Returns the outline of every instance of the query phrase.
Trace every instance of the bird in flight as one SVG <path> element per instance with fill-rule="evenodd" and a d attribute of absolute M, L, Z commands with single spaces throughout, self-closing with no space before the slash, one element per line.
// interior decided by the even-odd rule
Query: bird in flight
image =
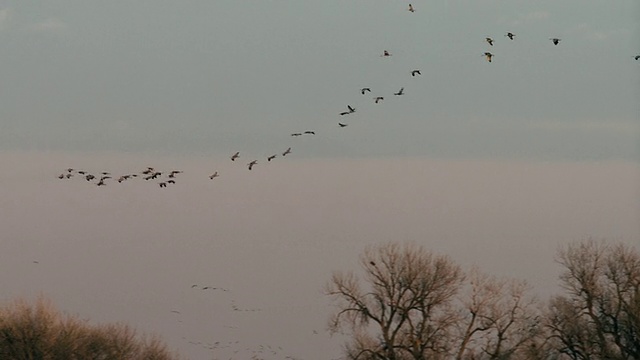
<path fill-rule="evenodd" d="M 393 94 L 395 95 L 403 95 L 404 93 L 404 87 L 401 87 L 401 89 L 397 92 Z"/>
<path fill-rule="evenodd" d="M 384 97 L 380 96 L 376 97 L 375 96 L 374 100 L 377 105 L 380 101 L 384 100 Z"/>
<path fill-rule="evenodd" d="M 488 61 L 488 62 L 492 62 L 492 57 L 494 56 L 493 54 L 489 52 L 485 52 L 483 56 L 485 56 Z"/>
<path fill-rule="evenodd" d="M 239 152 L 237 152 L 231 156 L 231 160 L 234 161 L 239 157 Z"/>
<path fill-rule="evenodd" d="M 493 45 L 494 40 L 492 38 L 488 37 L 486 37 L 485 40 L 490 46 L 494 46 Z"/>
<path fill-rule="evenodd" d="M 371 89 L 367 87 L 361 89 L 361 94 L 364 95 L 366 91 L 367 92 L 371 92 Z"/>
<path fill-rule="evenodd" d="M 290 147 L 286 149 L 282 154 L 283 157 L 286 156 L 286 155 L 291 153 L 291 147 Z"/>
<path fill-rule="evenodd" d="M 341 116 L 353 113 L 357 110 L 356 109 L 349 105 L 347 105 L 348 111 L 342 112 L 340 114 Z"/>
<path fill-rule="evenodd" d="M 158 186 L 162 188 L 167 186 L 167 183 L 165 182 L 161 182 L 158 184 L 160 185 Z"/>
<path fill-rule="evenodd" d="M 418 69 L 411 71 L 411 75 L 415 77 L 417 75 L 421 75 L 421 74 L 420 70 L 416 70 Z"/>
<path fill-rule="evenodd" d="M 303 134 L 301 133 L 292 133 L 291 136 L 295 136 L 293 137 L 297 136 L 301 136 Z"/>
<path fill-rule="evenodd" d="M 409 4 L 408 11 L 412 12 L 416 12 L 415 11 L 413 7 L 412 4 Z"/>
<path fill-rule="evenodd" d="M 269 156 L 267 159 L 269 162 L 274 159 L 275 159 L 277 155 L 274 154 L 274 155 Z"/>
<path fill-rule="evenodd" d="M 634 58 L 636 60 L 640 60 L 640 55 L 635 55 Z"/>
<path fill-rule="evenodd" d="M 383 57 L 390 57 L 391 55 L 389 51 L 385 50 L 384 50 L 382 55 L 380 56 Z"/>
<path fill-rule="evenodd" d="M 257 160 L 255 160 L 251 161 L 251 162 L 247 164 L 249 170 L 252 170 L 253 166 L 257 164 Z"/>
<path fill-rule="evenodd" d="M 216 171 L 208 177 L 212 180 L 215 178 L 219 176 L 218 172 Z"/>
<path fill-rule="evenodd" d="M 347 124 L 338 122 L 340 123 L 337 124 L 341 127 L 345 127 L 349 125 Z"/>
<path fill-rule="evenodd" d="M 315 135 L 315 131 L 305 131 L 304 134 L 313 135 Z"/>
<path fill-rule="evenodd" d="M 561 40 L 560 38 L 550 38 L 550 39 L 553 43 L 554 45 L 558 45 Z"/>
<path fill-rule="evenodd" d="M 509 38 L 511 40 L 513 40 L 515 36 L 516 35 L 510 32 L 507 32 L 507 34 L 505 36 Z"/>

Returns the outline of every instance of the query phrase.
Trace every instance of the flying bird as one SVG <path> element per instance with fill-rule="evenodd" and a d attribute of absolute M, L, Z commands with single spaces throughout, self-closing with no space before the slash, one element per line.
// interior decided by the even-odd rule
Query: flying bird
<path fill-rule="evenodd" d="M 104 186 L 105 184 L 103 180 L 102 179 L 95 185 L 100 186 Z"/>
<path fill-rule="evenodd" d="M 494 46 L 493 45 L 494 40 L 492 38 L 488 37 L 486 37 L 485 40 L 490 46 Z"/>
<path fill-rule="evenodd" d="M 338 125 L 341 127 L 345 127 L 349 125 L 347 124 L 338 122 Z"/>
<path fill-rule="evenodd" d="M 375 96 L 374 100 L 377 105 L 380 101 L 384 100 L 384 97 L 380 96 L 376 97 Z"/>
<path fill-rule="evenodd" d="M 421 75 L 421 74 L 420 70 L 416 70 L 418 69 L 411 71 L 411 75 L 415 77 L 417 75 Z"/>
<path fill-rule="evenodd" d="M 247 164 L 249 170 L 252 170 L 253 166 L 257 164 L 257 160 L 255 160 L 251 161 L 251 162 Z"/>
<path fill-rule="evenodd" d="M 303 134 L 301 133 L 292 133 L 291 136 L 297 137 L 295 136 L 300 136 Z"/>
<path fill-rule="evenodd" d="M 412 12 L 416 12 L 415 11 L 413 7 L 412 4 L 409 4 L 408 11 Z"/>
<path fill-rule="evenodd" d="M 175 184 L 175 180 L 171 179 L 166 182 L 169 184 Z"/>
<path fill-rule="evenodd" d="M 161 187 L 165 187 L 167 186 L 166 182 L 161 182 L 159 183 L 159 187 L 163 188 Z"/>
<path fill-rule="evenodd" d="M 282 154 L 283 157 L 286 156 L 286 155 L 291 153 L 291 147 L 290 147 L 286 149 Z"/>
<path fill-rule="evenodd" d="M 401 89 L 397 92 L 393 94 L 395 95 L 403 95 L 404 93 L 404 87 L 401 87 Z"/>
<path fill-rule="evenodd" d="M 485 52 L 483 56 L 485 56 L 488 61 L 488 62 L 492 62 L 492 57 L 494 56 L 493 54 L 489 52 Z"/>
<path fill-rule="evenodd" d="M 550 39 L 553 43 L 554 45 L 558 45 L 561 40 L 560 38 L 550 38 Z"/>
<path fill-rule="evenodd" d="M 216 171 L 208 177 L 212 180 L 217 177 L 219 177 L 219 175 L 217 171 Z"/>
<path fill-rule="evenodd" d="M 640 55 L 635 55 L 634 58 L 636 60 L 640 60 Z"/>
<path fill-rule="evenodd" d="M 513 40 L 515 36 L 516 35 L 510 32 L 507 32 L 507 34 L 505 36 L 509 38 L 511 40 Z"/>
<path fill-rule="evenodd" d="M 383 57 L 390 57 L 391 55 L 389 51 L 385 50 L 384 50 L 382 55 L 380 56 Z"/>
<path fill-rule="evenodd" d="M 65 178 L 65 174 L 61 174 L 57 177 L 60 179 L 64 179 Z"/>
<path fill-rule="evenodd" d="M 356 111 L 357 110 L 349 105 L 347 105 L 347 107 L 350 113 L 352 113 Z"/>
<path fill-rule="evenodd" d="M 269 156 L 267 159 L 269 162 L 274 159 L 275 159 L 277 155 L 274 154 L 274 155 Z"/>
<path fill-rule="evenodd" d="M 304 134 L 313 135 L 315 135 L 315 131 L 305 131 Z"/>
<path fill-rule="evenodd" d="M 371 92 L 371 89 L 367 87 L 363 88 L 360 90 L 362 95 L 364 95 L 366 91 L 367 92 Z"/>
<path fill-rule="evenodd" d="M 231 160 L 234 161 L 239 157 L 239 152 L 237 152 L 231 156 Z"/>

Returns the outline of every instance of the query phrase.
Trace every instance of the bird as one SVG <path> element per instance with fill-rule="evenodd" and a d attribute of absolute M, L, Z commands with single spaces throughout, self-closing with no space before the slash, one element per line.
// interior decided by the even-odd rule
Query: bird
<path fill-rule="evenodd" d="M 69 179 L 74 175 L 70 173 L 68 173 L 67 175 L 66 173 L 66 178 Z"/>
<path fill-rule="evenodd" d="M 301 133 L 292 133 L 291 136 L 297 137 L 295 136 L 300 136 L 303 134 Z"/>
<path fill-rule="evenodd" d="M 291 153 L 291 147 L 290 147 L 286 149 L 282 154 L 283 157 L 286 156 L 286 155 Z"/>
<path fill-rule="evenodd" d="M 349 125 L 347 124 L 338 122 L 338 125 L 341 127 L 345 127 Z"/>
<path fill-rule="evenodd" d="M 408 11 L 412 12 L 416 12 L 415 11 L 413 7 L 412 4 L 409 4 Z"/>
<path fill-rule="evenodd" d="M 515 36 L 516 35 L 510 32 L 507 32 L 507 34 L 505 36 L 509 38 L 511 40 L 513 40 Z"/>
<path fill-rule="evenodd" d="M 397 96 L 402 95 L 404 94 L 404 87 L 400 87 L 402 88 L 396 93 L 393 94 L 395 95 L 399 95 Z"/>
<path fill-rule="evenodd" d="M 267 161 L 269 161 L 269 162 L 274 159 L 275 159 L 277 155 L 273 154 L 275 155 L 272 155 L 268 157 L 267 156 Z"/>
<path fill-rule="evenodd" d="M 348 111 L 344 111 L 346 112 L 341 112 L 340 115 L 343 116 L 351 113 Z"/>
<path fill-rule="evenodd" d="M 493 45 L 494 40 L 492 38 L 488 37 L 486 37 L 485 40 L 490 46 L 494 46 Z"/>
<path fill-rule="evenodd" d="M 367 92 L 371 92 L 371 89 L 367 87 L 363 88 L 360 90 L 362 95 L 364 95 L 366 91 Z"/>
<path fill-rule="evenodd" d="M 175 180 L 171 179 L 166 182 L 169 184 L 175 184 Z"/>
<path fill-rule="evenodd" d="M 305 131 L 304 134 L 313 135 L 315 135 L 315 131 Z"/>
<path fill-rule="evenodd" d="M 390 57 L 391 55 L 389 51 L 388 50 L 384 50 L 382 55 L 380 56 L 383 57 Z"/>
<path fill-rule="evenodd" d="M 252 170 L 253 166 L 257 164 L 257 160 L 255 160 L 251 161 L 251 162 L 247 164 L 249 170 Z"/>
<path fill-rule="evenodd" d="M 87 174 L 85 177 L 86 180 L 89 181 L 95 178 L 95 176 L 91 174 Z"/>
<path fill-rule="evenodd" d="M 172 170 L 168 176 L 170 178 L 174 178 L 175 176 L 176 175 L 183 172 L 184 171 L 177 170 L 173 170 L 173 172 Z"/>
<path fill-rule="evenodd" d="M 374 98 L 375 103 L 377 104 L 381 101 L 384 100 L 384 97 L 380 96 L 378 96 Z"/>
<path fill-rule="evenodd" d="M 237 152 L 231 156 L 231 160 L 234 161 L 239 157 L 239 152 Z"/>
<path fill-rule="evenodd" d="M 347 107 L 350 113 L 353 113 L 357 110 L 349 105 L 347 105 Z"/>
<path fill-rule="evenodd" d="M 373 265 L 371 266 L 376 266 L 376 263 L 374 261 L 370 261 L 369 264 Z"/>
<path fill-rule="evenodd" d="M 558 45 L 561 40 L 560 38 L 550 38 L 550 39 L 553 43 L 554 45 Z"/>
<path fill-rule="evenodd" d="M 421 74 L 420 70 L 416 70 L 418 69 L 411 71 L 411 74 L 412 76 L 421 75 Z"/>
<path fill-rule="evenodd" d="M 105 184 L 103 180 L 101 178 L 97 184 L 97 186 L 104 186 Z"/>
<path fill-rule="evenodd" d="M 69 168 L 65 170 L 68 170 L 66 171 L 70 173 L 73 172 L 74 169 L 73 168 Z"/>
<path fill-rule="evenodd" d="M 212 180 L 217 177 L 219 177 L 219 175 L 217 171 L 216 171 L 208 177 Z"/>
<path fill-rule="evenodd" d="M 166 187 L 167 185 L 167 183 L 165 182 L 160 182 L 159 185 L 159 187 L 163 188 L 161 187 Z"/>
<path fill-rule="evenodd" d="M 488 62 L 492 62 L 492 57 L 494 56 L 493 54 L 489 52 L 485 52 L 483 56 L 485 56 L 488 61 Z"/>
<path fill-rule="evenodd" d="M 194 288 L 199 286 L 197 284 L 193 284 L 192 286 L 191 284 L 191 288 Z"/>
<path fill-rule="evenodd" d="M 65 174 L 61 174 L 57 177 L 60 179 L 64 179 L 65 178 Z"/>
<path fill-rule="evenodd" d="M 636 60 L 640 60 L 640 55 L 635 55 L 634 58 Z"/>

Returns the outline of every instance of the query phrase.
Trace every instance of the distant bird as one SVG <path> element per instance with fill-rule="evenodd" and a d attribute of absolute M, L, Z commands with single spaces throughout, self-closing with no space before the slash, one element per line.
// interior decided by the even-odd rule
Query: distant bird
<path fill-rule="evenodd" d="M 273 154 L 275 155 L 270 155 L 272 156 L 267 157 L 267 159 L 269 162 L 274 159 L 275 159 L 277 155 Z"/>
<path fill-rule="evenodd" d="M 193 288 L 198 287 L 198 285 L 196 284 L 194 284 L 190 287 Z"/>
<path fill-rule="evenodd" d="M 176 174 L 183 173 L 183 171 L 177 170 L 173 170 L 173 172 L 172 170 L 168 176 L 170 178 L 174 178 Z"/>
<path fill-rule="evenodd" d="M 380 101 L 384 100 L 384 97 L 380 96 L 376 97 L 375 96 L 374 100 L 377 105 Z"/>
<path fill-rule="evenodd" d="M 340 115 L 342 116 L 350 114 L 350 112 L 346 111 L 345 112 L 341 112 Z"/>
<path fill-rule="evenodd" d="M 338 125 L 341 127 L 345 127 L 349 125 L 347 124 L 338 122 Z"/>
<path fill-rule="evenodd" d="M 95 176 L 91 174 L 87 174 L 85 177 L 86 180 L 89 181 L 95 178 Z"/>
<path fill-rule="evenodd" d="M 169 184 L 175 184 L 175 180 L 171 179 L 166 182 Z"/>
<path fill-rule="evenodd" d="M 286 149 L 282 154 L 283 157 L 286 156 L 286 155 L 291 153 L 291 147 L 290 147 Z"/>
<path fill-rule="evenodd" d="M 553 43 L 554 45 L 558 45 L 561 40 L 560 38 L 550 38 L 550 39 Z"/>
<path fill-rule="evenodd" d="M 66 173 L 66 178 L 69 179 L 74 175 L 70 173 L 68 173 L 67 175 Z"/>
<path fill-rule="evenodd" d="M 182 314 L 180 312 L 176 310 L 172 310 L 171 313 Z"/>
<path fill-rule="evenodd" d="M 219 177 L 219 175 L 217 171 L 216 171 L 208 177 L 212 180 L 217 177 Z"/>
<path fill-rule="evenodd" d="M 513 40 L 515 36 L 516 35 L 510 32 L 507 32 L 507 34 L 505 36 L 509 38 L 511 40 Z"/>
<path fill-rule="evenodd" d="M 494 56 L 493 54 L 489 52 L 485 52 L 483 56 L 485 56 L 488 62 L 492 62 L 492 57 Z"/>
<path fill-rule="evenodd" d="M 421 74 L 420 70 L 413 70 L 412 72 L 411 70 L 411 75 L 415 77 L 417 75 L 421 75 Z"/>
<path fill-rule="evenodd" d="M 401 87 L 401 89 L 397 92 L 393 94 L 395 95 L 403 95 L 404 93 L 404 87 Z"/>
<path fill-rule="evenodd" d="M 107 175 L 103 176 L 100 178 L 100 181 L 102 181 L 107 179 L 111 179 L 111 176 L 105 176 Z"/>
<path fill-rule="evenodd" d="M 364 95 L 366 91 L 367 92 L 371 92 L 371 89 L 367 87 L 361 89 L 361 94 Z"/>
<path fill-rule="evenodd" d="M 160 185 L 158 186 L 162 188 L 167 186 L 167 183 L 165 182 L 161 182 L 158 184 Z"/>
<path fill-rule="evenodd" d="M 352 113 L 356 111 L 357 110 L 349 105 L 347 105 L 347 107 L 350 113 Z"/>
<path fill-rule="evenodd" d="M 57 177 L 60 179 L 64 179 L 65 178 L 65 174 L 61 174 Z"/>
<path fill-rule="evenodd" d="M 35 260 L 32 262 L 35 264 L 39 264 L 39 261 Z"/>
<path fill-rule="evenodd" d="M 413 8 L 412 4 L 409 4 L 408 11 L 413 12 L 411 13 L 415 12 L 414 8 Z"/>
<path fill-rule="evenodd" d="M 104 186 L 105 184 L 103 180 L 102 179 L 95 185 L 100 186 Z"/>
<path fill-rule="evenodd" d="M 297 137 L 295 136 L 300 136 L 303 134 L 301 133 L 292 133 L 291 136 Z"/>
<path fill-rule="evenodd" d="M 239 157 L 239 152 L 237 152 L 231 156 L 231 160 L 234 161 Z"/>
<path fill-rule="evenodd" d="M 371 266 L 376 266 L 376 263 L 374 261 L 370 261 L 369 264 L 373 265 Z"/>
<path fill-rule="evenodd" d="M 315 135 L 315 131 L 305 131 L 304 134 L 313 135 Z"/>
<path fill-rule="evenodd" d="M 69 172 L 71 172 L 75 169 L 72 168 L 68 168 L 67 170 L 66 168 L 67 172 L 71 173 Z"/>
<path fill-rule="evenodd" d="M 257 164 L 257 160 L 255 160 L 251 161 L 251 162 L 247 164 L 249 170 L 252 170 L 253 166 L 255 166 Z"/>
<path fill-rule="evenodd" d="M 391 55 L 389 51 L 385 50 L 384 50 L 382 55 L 380 56 L 383 57 L 390 57 Z"/>
<path fill-rule="evenodd" d="M 634 58 L 636 60 L 640 60 L 640 55 L 635 55 Z"/>
<path fill-rule="evenodd" d="M 101 172 L 102 175 L 110 175 L 110 172 L 108 172 L 104 171 L 106 172 Z"/>
<path fill-rule="evenodd" d="M 78 174 L 84 175 L 87 173 L 84 171 L 78 171 Z"/>
<path fill-rule="evenodd" d="M 485 40 L 490 46 L 494 46 L 493 45 L 494 40 L 492 38 L 488 37 L 486 37 Z"/>

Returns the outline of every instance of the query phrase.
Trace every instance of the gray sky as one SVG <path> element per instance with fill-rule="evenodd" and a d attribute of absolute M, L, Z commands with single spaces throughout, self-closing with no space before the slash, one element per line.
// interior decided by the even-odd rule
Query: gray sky
<path fill-rule="evenodd" d="M 324 330 L 330 309 L 320 291 L 333 270 L 354 270 L 364 246 L 389 241 L 413 241 L 451 257 L 465 267 L 476 265 L 492 274 L 527 279 L 543 297 L 556 290 L 558 270 L 553 258 L 558 246 L 589 237 L 604 238 L 634 245 L 640 244 L 640 121 L 640 63 L 632 58 L 640 53 L 639 3 L 635 1 L 414 1 L 415 13 L 407 12 L 408 3 L 382 0 L 265 1 L 59 1 L 0 1 L 0 163 L 8 170 L 0 174 L 0 300 L 45 293 L 62 309 L 98 321 L 123 321 L 165 337 L 170 345 L 195 360 L 212 354 L 191 342 L 241 341 L 213 355 L 224 357 L 239 348 L 245 356 L 262 345 L 282 346 L 282 353 L 306 359 L 326 359 L 340 355 L 341 337 L 329 337 Z M 69 167 L 117 175 L 141 171 L 147 167 L 185 170 L 171 187 L 160 189 L 155 182 L 133 181 L 101 187 L 78 178 L 59 180 L 55 177 Z M 225 287 L 229 292 L 192 291 L 191 284 Z M 265 157 L 282 151 L 292 146 L 292 154 L 267 162 Z M 290 133 L 314 129 L 316 136 L 290 137 Z M 348 104 L 356 107 L 356 113 L 340 116 Z M 496 55 L 490 64 L 481 56 L 486 50 Z M 249 172 L 244 165 L 258 158 L 257 168 Z M 240 160 L 231 163 L 228 156 L 240 150 Z M 207 175 L 219 170 L 221 176 L 210 182 Z M 557 47 L 550 43 L 551 36 L 563 39 Z M 361 87 L 371 87 L 372 94 L 360 95 Z M 373 96 L 385 96 L 384 102 L 374 105 Z M 513 42 L 504 36 L 508 30 L 517 35 Z M 410 77 L 412 69 L 421 69 L 421 77 Z M 496 40 L 492 48 L 483 39 L 489 36 Z M 406 95 L 393 96 L 403 86 Z"/>

